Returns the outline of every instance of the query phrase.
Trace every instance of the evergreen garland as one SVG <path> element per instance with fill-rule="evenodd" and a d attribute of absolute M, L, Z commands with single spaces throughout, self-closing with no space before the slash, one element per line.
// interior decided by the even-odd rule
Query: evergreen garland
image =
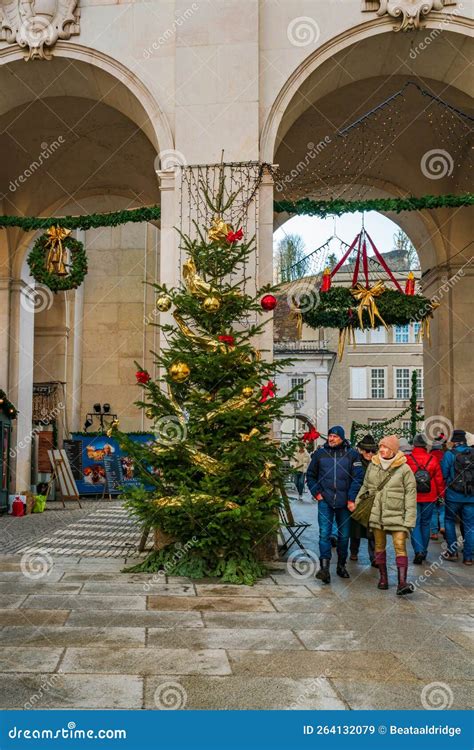
<path fill-rule="evenodd" d="M 330 215 L 341 215 L 347 213 L 370 211 L 393 212 L 410 211 L 441 208 L 449 208 L 474 205 L 474 194 L 469 193 L 458 195 L 449 194 L 436 196 L 428 195 L 420 197 L 396 198 L 383 198 L 349 201 L 338 199 L 327 201 L 318 201 L 307 198 L 303 198 L 296 201 L 274 201 L 274 212 L 279 213 L 284 212 L 301 215 L 314 215 L 324 217 Z"/>
<path fill-rule="evenodd" d="M 442 208 L 451 208 L 474 205 L 474 194 L 466 193 L 458 195 L 449 194 L 436 196 L 428 195 L 420 197 L 396 198 L 381 198 L 351 201 L 340 199 L 325 201 L 316 201 L 309 198 L 303 198 L 295 202 L 286 200 L 274 202 L 274 209 L 276 213 L 286 212 L 294 214 L 323 216 L 374 210 L 388 212 L 395 212 Z M 159 220 L 161 215 L 161 206 L 156 205 L 134 209 L 129 209 L 106 213 L 94 213 L 85 215 L 56 217 L 0 216 L 0 228 L 17 227 L 25 231 L 46 230 L 53 224 L 72 230 L 77 229 L 87 230 L 101 227 L 116 226 L 130 222 L 146 222 Z"/>

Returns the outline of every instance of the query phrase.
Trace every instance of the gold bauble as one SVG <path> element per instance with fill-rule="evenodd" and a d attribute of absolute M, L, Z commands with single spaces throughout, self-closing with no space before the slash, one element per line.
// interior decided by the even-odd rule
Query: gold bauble
<path fill-rule="evenodd" d="M 169 369 L 168 373 L 172 380 L 179 383 L 186 381 L 190 374 L 190 369 L 188 365 L 184 362 L 179 361 L 172 364 Z"/>
<path fill-rule="evenodd" d="M 242 389 L 242 395 L 246 398 L 251 398 L 253 394 L 253 388 L 249 386 L 247 386 Z"/>
<path fill-rule="evenodd" d="M 203 301 L 202 306 L 206 312 L 213 313 L 218 311 L 221 305 L 220 301 L 217 297 L 213 296 L 207 296 Z"/>
<path fill-rule="evenodd" d="M 157 298 L 156 303 L 156 308 L 161 312 L 167 312 L 170 308 L 172 304 L 172 301 L 170 296 L 166 294 L 162 294 Z"/>
<path fill-rule="evenodd" d="M 146 417 L 151 420 L 152 419 L 154 418 L 154 414 L 152 409 L 146 409 L 145 412 Z"/>

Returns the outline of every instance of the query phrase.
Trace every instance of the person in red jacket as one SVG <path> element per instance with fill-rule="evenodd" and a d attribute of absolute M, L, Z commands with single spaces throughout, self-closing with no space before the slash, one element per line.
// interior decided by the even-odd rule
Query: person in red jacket
<path fill-rule="evenodd" d="M 417 518 L 416 525 L 411 534 L 411 540 L 415 555 L 412 563 L 422 565 L 427 556 L 427 551 L 429 542 L 432 517 L 436 502 L 439 497 L 444 498 L 445 484 L 439 462 L 435 457 L 428 452 L 426 440 L 423 435 L 419 434 L 414 437 L 412 453 L 407 456 L 407 463 L 414 473 L 417 486 Z"/>

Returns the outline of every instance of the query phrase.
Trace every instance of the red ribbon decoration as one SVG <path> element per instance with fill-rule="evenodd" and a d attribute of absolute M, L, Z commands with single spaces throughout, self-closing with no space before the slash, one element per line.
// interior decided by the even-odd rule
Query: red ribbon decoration
<path fill-rule="evenodd" d="M 276 386 L 270 379 L 267 384 L 261 387 L 261 394 L 260 403 L 264 402 L 270 398 L 275 398 L 275 390 Z"/>
<path fill-rule="evenodd" d="M 311 429 L 303 434 L 302 439 L 305 442 L 309 442 L 314 441 L 320 437 L 320 433 L 313 427 Z"/>
<path fill-rule="evenodd" d="M 140 370 L 136 372 L 136 378 L 138 383 L 146 385 L 151 379 L 151 377 L 148 372 L 147 372 L 143 370 Z"/>
<path fill-rule="evenodd" d="M 231 244 L 242 239 L 243 237 L 243 232 L 241 228 L 236 231 L 236 232 L 231 231 L 230 230 L 226 236 L 226 240 Z"/>

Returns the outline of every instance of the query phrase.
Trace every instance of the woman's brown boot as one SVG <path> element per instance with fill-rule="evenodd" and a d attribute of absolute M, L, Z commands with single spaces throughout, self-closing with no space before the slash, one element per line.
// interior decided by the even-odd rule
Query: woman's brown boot
<path fill-rule="evenodd" d="M 398 573 L 398 580 L 397 595 L 404 595 L 408 594 L 413 593 L 414 589 L 413 583 L 407 583 L 408 557 L 406 556 L 397 556 L 396 561 Z"/>
<path fill-rule="evenodd" d="M 379 570 L 379 580 L 377 586 L 380 590 L 388 590 L 388 578 L 386 560 L 386 550 L 381 552 L 375 552 L 375 559 L 376 565 Z"/>

